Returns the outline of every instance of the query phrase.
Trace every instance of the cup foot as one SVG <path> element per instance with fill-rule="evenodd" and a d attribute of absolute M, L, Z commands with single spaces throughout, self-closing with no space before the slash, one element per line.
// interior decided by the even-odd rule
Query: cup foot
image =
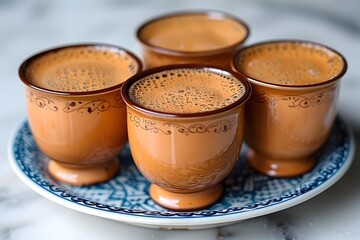
<path fill-rule="evenodd" d="M 91 185 L 107 181 L 114 177 L 118 173 L 120 166 L 118 159 L 115 159 L 107 163 L 90 168 L 70 168 L 59 163 L 53 160 L 50 160 L 48 167 L 49 172 L 52 177 L 61 182 L 76 186 L 82 186 Z"/>
<path fill-rule="evenodd" d="M 221 184 L 218 184 L 208 189 L 199 192 L 183 193 L 176 193 L 168 191 L 154 184 L 151 184 L 150 189 L 150 196 L 156 203 L 165 208 L 177 211 L 187 211 L 201 209 L 206 207 L 214 203 L 222 196 L 223 188 Z"/>
<path fill-rule="evenodd" d="M 314 166 L 316 162 L 316 159 L 314 155 L 302 158 L 294 159 L 281 159 L 273 158 L 263 155 L 257 153 L 251 149 L 248 149 L 247 156 L 247 160 L 251 167 L 257 171 L 272 177 L 295 177 L 303 174 L 311 170 Z"/>

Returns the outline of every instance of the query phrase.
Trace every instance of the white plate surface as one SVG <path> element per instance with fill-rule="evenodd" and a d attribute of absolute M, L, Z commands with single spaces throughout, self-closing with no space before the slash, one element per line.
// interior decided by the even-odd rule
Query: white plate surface
<path fill-rule="evenodd" d="M 32 137 L 27 121 L 22 122 L 14 134 L 9 145 L 9 156 L 13 169 L 22 181 L 39 194 L 48 199 L 71 209 L 97 216 L 146 227 L 170 229 L 196 229 L 220 226 L 279 211 L 301 203 L 319 194 L 339 180 L 351 165 L 355 146 L 352 135 L 344 122 L 338 118 L 332 131 L 330 139 L 318 153 L 318 163 L 312 171 L 299 177 L 293 178 L 271 178 L 255 172 L 246 164 L 244 154 L 240 158 L 239 163 L 235 171 L 224 181 L 225 193 L 221 200 L 210 208 L 199 211 L 185 212 L 176 212 L 163 209 L 154 203 L 148 195 L 149 182 L 142 176 L 133 163 L 128 147 L 119 156 L 122 164 L 121 171 L 114 179 L 105 183 L 87 187 L 75 187 L 60 183 L 52 179 L 47 172 L 47 166 L 48 158 L 39 150 Z"/>

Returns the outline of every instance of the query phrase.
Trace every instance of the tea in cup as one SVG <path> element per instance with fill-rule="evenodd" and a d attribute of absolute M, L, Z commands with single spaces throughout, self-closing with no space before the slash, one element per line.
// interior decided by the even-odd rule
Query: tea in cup
<path fill-rule="evenodd" d="M 226 13 L 215 11 L 199 11 L 197 12 L 182 12 L 165 15 L 150 20 L 138 28 L 137 33 L 137 38 L 141 43 L 143 50 L 143 56 L 145 68 L 149 68 L 171 64 L 188 63 L 205 63 L 215 65 L 221 67 L 230 67 L 233 54 L 240 48 L 247 38 L 249 34 L 249 29 L 245 23 L 236 17 Z"/>
<path fill-rule="evenodd" d="M 26 86 L 28 121 L 35 141 L 40 150 L 50 158 L 48 169 L 51 176 L 62 182 L 74 185 L 89 185 L 105 181 L 113 177 L 119 171 L 119 163 L 117 156 L 127 142 L 126 117 L 126 107 L 121 98 L 120 91 L 122 85 L 125 80 L 142 70 L 142 65 L 136 56 L 124 49 L 115 46 L 102 44 L 86 44 L 60 47 L 42 52 L 27 59 L 21 66 L 19 70 L 20 78 Z"/>
<path fill-rule="evenodd" d="M 171 65 L 147 70 L 127 80 L 122 89 L 122 96 L 127 106 L 128 131 L 130 150 L 136 165 L 142 174 L 151 182 L 150 195 L 155 202 L 166 208 L 181 211 L 198 209 L 203 208 L 214 203 L 221 197 L 223 189 L 221 182 L 234 168 L 239 156 L 243 137 L 244 103 L 249 98 L 251 91 L 250 84 L 238 76 L 238 74 L 211 67 L 201 67 L 197 65 Z"/>
<path fill-rule="evenodd" d="M 290 177 L 300 175 L 310 170 L 316 162 L 316 153 L 329 137 L 337 112 L 339 90 L 341 77 L 345 74 L 347 67 L 346 61 L 340 53 L 321 44 L 306 41 L 284 40 L 259 43 L 240 50 L 234 57 L 233 68 L 242 74 L 251 82 L 253 93 L 250 99 L 246 104 L 245 140 L 249 146 L 248 161 L 252 167 L 261 172 L 271 176 L 280 177 Z"/>

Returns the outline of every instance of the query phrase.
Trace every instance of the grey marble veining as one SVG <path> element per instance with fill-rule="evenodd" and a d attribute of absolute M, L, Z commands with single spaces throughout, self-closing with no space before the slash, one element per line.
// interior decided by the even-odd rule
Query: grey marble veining
<path fill-rule="evenodd" d="M 300 16 L 303 18 L 309 18 L 315 21 L 322 21 L 326 22 L 331 25 L 335 28 L 347 31 L 347 34 L 351 35 L 360 36 L 360 19 L 357 13 L 360 8 L 360 3 L 353 1 L 344 1 L 340 3 L 334 4 L 330 1 L 312 1 L 310 5 L 308 1 L 300 1 L 296 2 L 284 1 L 281 0 L 277 1 L 263 1 L 264 5 L 274 13 L 281 14 L 288 14 Z M 343 6 L 347 6 L 346 8 L 340 7 L 339 5 Z M 316 3 L 322 3 L 320 5 Z"/>

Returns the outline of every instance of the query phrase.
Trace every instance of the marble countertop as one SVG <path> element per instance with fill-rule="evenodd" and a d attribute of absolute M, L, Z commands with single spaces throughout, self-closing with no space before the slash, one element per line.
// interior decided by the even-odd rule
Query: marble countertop
<path fill-rule="evenodd" d="M 353 164 L 343 178 L 323 193 L 297 206 L 271 214 L 247 220 L 228 226 L 217 228 L 187 231 L 179 230 L 174 231 L 143 228 L 130 225 L 81 213 L 56 204 L 40 196 L 20 181 L 11 168 L 7 156 L 7 148 L 10 136 L 16 127 L 26 116 L 24 88 L 17 74 L 20 63 L 30 55 L 44 49 L 63 44 L 83 42 L 102 42 L 123 46 L 140 55 L 140 48 L 135 36 L 135 29 L 147 19 L 166 12 L 190 9 L 213 9 L 225 11 L 238 16 L 247 22 L 252 30 L 247 44 L 269 39 L 304 39 L 323 43 L 342 52 L 348 61 L 349 67 L 341 86 L 339 112 L 352 129 L 357 143 L 357 149 L 360 149 L 360 67 L 360 2 L 356 0 L 337 1 L 333 0 L 312 1 L 260 0 L 193 1 L 183 0 L 172 1 L 162 0 L 136 0 L 132 1 L 120 0 L 73 1 L 19 0 L 0 0 L 0 80 L 1 84 L 0 109 L 0 239 L 89 239 L 258 239 L 360 239 L 360 152 L 356 150 Z"/>

